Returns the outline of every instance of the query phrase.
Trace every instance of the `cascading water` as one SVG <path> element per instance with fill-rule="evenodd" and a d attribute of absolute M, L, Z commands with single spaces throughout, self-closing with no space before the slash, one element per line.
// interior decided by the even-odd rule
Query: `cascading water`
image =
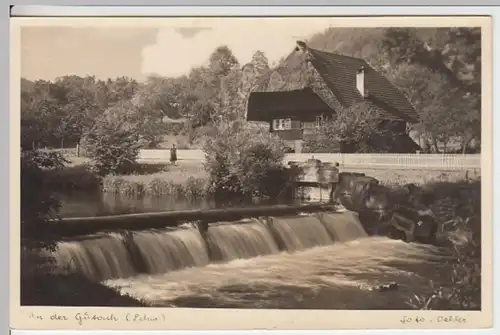
<path fill-rule="evenodd" d="M 357 214 L 353 212 L 345 212 L 341 213 L 328 213 L 320 214 L 325 227 L 335 241 L 341 242 L 345 242 L 368 236 L 362 226 L 360 222 Z"/>
<path fill-rule="evenodd" d="M 152 274 L 163 273 L 187 267 L 200 266 L 204 266 L 210 262 L 206 247 L 205 241 L 197 228 L 191 228 L 171 230 L 146 231 L 133 233 L 131 244 L 134 244 L 144 263 L 143 266 L 146 273 Z"/>
<path fill-rule="evenodd" d="M 272 254 L 279 253 L 279 248 L 265 224 L 254 219 L 233 223 L 227 222 L 214 225 L 209 227 L 206 235 L 210 248 L 212 259 L 216 261 L 230 261 L 236 259 L 243 259 Z"/>
<path fill-rule="evenodd" d="M 273 232 L 278 243 L 283 250 L 291 252 L 298 251 L 318 246 L 322 246 L 332 244 L 333 242 L 325 228 L 321 222 L 317 217 L 308 215 L 300 215 L 302 216 L 286 217 L 276 217 L 270 218 L 269 226 Z"/>
<path fill-rule="evenodd" d="M 58 247 L 58 251 L 55 256 L 57 264 L 64 268 L 65 266 L 69 269 L 83 274 L 90 278 L 101 280 L 112 278 L 133 276 L 136 272 L 134 265 L 122 237 L 119 234 L 114 233 L 95 236 L 78 241 L 65 242 L 61 242 Z"/>
<path fill-rule="evenodd" d="M 95 280 L 132 277 L 141 274 L 161 274 L 185 268 L 206 266 L 211 262 L 228 262 L 235 260 L 277 254 L 281 251 L 294 252 L 320 246 L 330 245 L 337 241 L 347 241 L 367 236 L 355 213 L 347 212 L 343 213 L 325 213 L 317 215 L 305 215 L 282 217 L 272 217 L 267 220 L 247 219 L 236 222 L 222 222 L 210 224 L 207 229 L 201 232 L 195 225 L 189 224 L 174 228 L 105 234 L 82 238 L 76 241 L 60 243 L 55 258 L 62 267 L 68 266 L 71 270 L 81 273 Z"/>

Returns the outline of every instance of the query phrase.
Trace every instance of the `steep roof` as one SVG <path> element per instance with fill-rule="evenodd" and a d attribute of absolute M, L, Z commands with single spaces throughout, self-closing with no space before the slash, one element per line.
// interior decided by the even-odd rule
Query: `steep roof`
<path fill-rule="evenodd" d="M 270 118 L 266 115 L 269 111 L 273 111 L 273 116 L 277 118 L 297 116 L 305 111 L 311 112 L 301 118 L 306 121 L 314 121 L 316 115 L 325 114 L 332 111 L 328 105 L 316 94 L 309 88 L 294 90 L 270 92 L 254 92 L 248 97 L 247 114 L 247 120 L 252 121 L 266 121 Z"/>
<path fill-rule="evenodd" d="M 307 74 L 307 61 L 311 64 L 338 102 L 344 107 L 348 107 L 355 103 L 365 101 L 387 119 L 403 120 L 412 123 L 418 123 L 419 115 L 408 99 L 384 76 L 371 67 L 365 60 L 358 58 L 336 54 L 309 48 L 302 42 L 297 42 L 299 46 L 286 58 L 284 62 L 260 81 L 254 91 L 283 91 L 303 88 L 309 86 L 311 81 Z M 368 93 L 364 98 L 357 89 L 356 82 L 356 73 L 363 66 L 365 79 L 365 88 Z M 280 78 L 281 84 L 273 84 L 273 76 Z"/>

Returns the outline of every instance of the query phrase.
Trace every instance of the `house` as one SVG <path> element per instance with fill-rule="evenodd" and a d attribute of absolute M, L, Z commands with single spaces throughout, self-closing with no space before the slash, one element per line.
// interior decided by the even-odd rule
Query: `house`
<path fill-rule="evenodd" d="M 304 42 L 298 41 L 295 49 L 278 67 L 264 76 L 253 89 L 247 101 L 246 120 L 269 123 L 270 133 L 276 133 L 284 140 L 294 145 L 296 151 L 300 151 L 302 141 L 312 134 L 319 126 L 324 117 L 332 117 L 341 108 L 346 108 L 358 103 L 364 102 L 381 117 L 381 125 L 390 125 L 391 141 L 390 152 L 399 153 L 413 153 L 421 149 L 407 134 L 407 125 L 419 122 L 419 115 L 412 104 L 391 82 L 362 59 L 322 51 L 308 47 Z M 349 148 L 340 144 L 339 151 L 350 152 Z"/>

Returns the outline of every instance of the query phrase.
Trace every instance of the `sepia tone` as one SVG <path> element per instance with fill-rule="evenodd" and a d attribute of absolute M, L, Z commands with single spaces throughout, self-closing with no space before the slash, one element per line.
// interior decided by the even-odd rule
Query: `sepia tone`
<path fill-rule="evenodd" d="M 484 242 L 484 150 L 491 145 L 484 132 L 484 64 L 484 26 L 408 27 L 338 27 L 333 20 L 305 28 L 279 29 L 275 21 L 262 19 L 254 32 L 234 18 L 234 26 L 256 43 L 243 46 L 235 36 L 227 37 L 209 20 L 196 26 L 134 27 L 29 26 L 20 28 L 20 128 L 19 139 L 20 156 L 19 303 L 22 308 L 107 307 L 110 313 L 85 312 L 63 316 L 64 312 L 39 316 L 35 310 L 24 316 L 30 319 L 44 318 L 90 325 L 102 322 L 157 323 L 156 330 L 179 308 L 227 311 L 344 311 L 385 311 L 413 313 L 432 310 L 444 312 L 425 321 L 426 314 L 399 314 L 392 324 L 409 327 L 467 328 L 473 320 L 458 313 L 481 313 L 491 306 L 484 299 L 485 249 Z M 115 307 L 133 308 L 136 312 L 117 316 Z M 258 44 L 265 31 L 274 31 L 266 42 Z M 36 66 L 37 54 L 43 62 Z"/>

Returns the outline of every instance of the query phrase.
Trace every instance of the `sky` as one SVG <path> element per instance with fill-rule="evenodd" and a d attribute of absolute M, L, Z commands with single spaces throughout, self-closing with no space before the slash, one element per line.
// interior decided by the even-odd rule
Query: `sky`
<path fill-rule="evenodd" d="M 24 27 L 21 34 L 21 76 L 31 80 L 41 79 L 52 80 L 59 76 L 74 74 L 82 76 L 91 75 L 104 79 L 109 77 L 128 76 L 141 81 L 151 74 L 166 76 L 177 76 L 188 74 L 191 68 L 206 64 L 212 51 L 221 45 L 226 45 L 231 49 L 242 65 L 250 61 L 254 52 L 259 50 L 265 53 L 271 64 L 292 52 L 297 40 L 303 40 L 326 29 L 330 24 L 329 19 L 313 19 L 245 18 L 219 18 L 217 19 L 196 19 L 172 20 L 169 24 L 143 26 L 145 25 L 78 27 L 79 26 Z"/>

